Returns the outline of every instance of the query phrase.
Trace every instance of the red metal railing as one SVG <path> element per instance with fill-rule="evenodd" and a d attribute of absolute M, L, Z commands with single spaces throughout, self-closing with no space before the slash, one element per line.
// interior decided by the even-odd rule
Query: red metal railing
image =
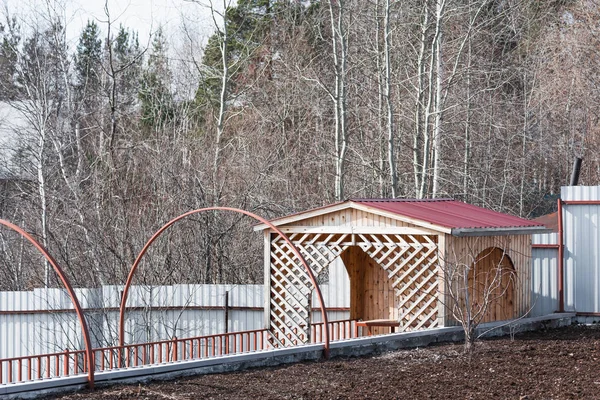
<path fill-rule="evenodd" d="M 329 335 L 332 341 L 336 341 L 349 339 L 359 337 L 358 332 L 358 328 L 356 325 L 356 320 L 347 319 L 347 320 L 328 321 L 328 327 Z M 316 322 L 311 324 L 311 343 L 322 343 L 324 340 L 324 322 Z"/>
<path fill-rule="evenodd" d="M 135 367 L 152 364 L 156 364 L 195 359 L 200 359 L 265 350 L 269 348 L 269 331 L 262 329 L 219 334 L 181 339 L 175 337 L 169 340 L 93 349 L 92 353 L 94 357 L 96 371 L 105 371 L 113 369 Z M 0 359 L 0 384 L 7 384 L 76 375 L 89 372 L 87 355 L 85 350 L 72 351 L 66 350 L 64 352 Z"/>
<path fill-rule="evenodd" d="M 126 368 L 196 359 L 200 359 L 265 350 L 273 347 L 269 340 L 270 332 L 264 329 L 260 329 L 187 338 L 173 338 L 168 340 L 121 346 L 115 346 L 92 349 L 96 371 L 105 371 L 121 368 Z M 7 384 L 76 375 L 89 373 L 87 354 L 85 350 L 69 351 L 67 348 L 64 352 L 0 359 L 0 384 Z M 360 337 L 362 333 L 360 327 L 356 327 L 356 320 L 345 320 L 329 321 L 327 325 L 329 336 L 333 341 L 343 340 Z M 323 343 L 325 339 L 324 322 L 318 322 L 311 325 L 311 343 Z"/>
<path fill-rule="evenodd" d="M 268 331 L 264 329 L 219 334 L 181 339 L 176 337 L 169 340 L 93 349 L 96 362 L 96 370 L 101 371 L 117 368 L 126 368 L 152 364 L 158 364 L 177 361 L 206 358 L 264 350 L 268 348 Z"/>
<path fill-rule="evenodd" d="M 87 355 L 85 350 L 71 351 L 67 349 L 63 352 L 0 359 L 0 384 L 14 383 L 53 378 L 83 374 L 87 374 L 89 370 L 88 365 Z"/>

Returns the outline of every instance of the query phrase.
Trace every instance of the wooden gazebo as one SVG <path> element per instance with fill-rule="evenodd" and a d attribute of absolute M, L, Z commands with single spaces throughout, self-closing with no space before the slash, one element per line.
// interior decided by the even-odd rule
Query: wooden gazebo
<path fill-rule="evenodd" d="M 449 199 L 419 200 L 359 199 L 342 202 L 275 219 L 270 221 L 287 235 L 305 258 L 317 277 L 339 256 L 345 264 L 350 279 L 350 320 L 397 320 L 401 331 L 431 328 L 455 324 L 448 306 L 451 291 L 446 287 L 459 278 L 453 275 L 457 265 L 470 265 L 468 279 L 477 303 L 477 285 L 485 285 L 486 271 L 499 265 L 509 271 L 496 286 L 498 295 L 485 314 L 485 321 L 511 319 L 525 313 L 530 308 L 530 278 L 531 234 L 545 231 L 545 227 L 538 223 Z M 308 275 L 294 256 L 289 245 L 263 223 L 254 229 L 264 231 L 265 289 L 265 326 L 284 344 L 300 344 L 310 342 L 310 303 L 312 288 Z"/>

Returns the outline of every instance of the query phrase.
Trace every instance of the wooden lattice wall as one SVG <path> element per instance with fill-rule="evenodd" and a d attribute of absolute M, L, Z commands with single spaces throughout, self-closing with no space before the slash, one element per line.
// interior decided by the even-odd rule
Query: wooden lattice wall
<path fill-rule="evenodd" d="M 352 246 L 357 246 L 385 271 L 396 298 L 394 303 L 397 308 L 397 316 L 403 330 L 430 328 L 437 326 L 439 309 L 437 291 L 439 282 L 438 263 L 438 235 L 334 233 L 290 233 L 289 237 L 305 258 L 317 277 L 335 259 Z M 271 235 L 269 239 L 269 253 L 270 263 L 268 279 L 270 283 L 269 310 L 269 326 L 274 336 L 283 346 L 300 344 L 309 342 L 310 308 L 309 300 L 312 289 L 310 280 L 299 261 L 295 258 L 289 245 L 279 236 Z"/>

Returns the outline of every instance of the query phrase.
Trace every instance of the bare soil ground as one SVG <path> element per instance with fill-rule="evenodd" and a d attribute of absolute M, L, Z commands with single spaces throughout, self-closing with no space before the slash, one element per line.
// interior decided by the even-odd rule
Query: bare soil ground
<path fill-rule="evenodd" d="M 471 360 L 462 354 L 462 344 L 449 344 L 425 348 L 398 351 L 371 357 L 343 359 L 296 364 L 272 368 L 255 369 L 242 372 L 197 376 L 169 382 L 153 382 L 141 385 L 115 386 L 90 392 L 85 391 L 54 398 L 63 400 L 98 399 L 348 399 L 378 399 L 382 398 L 405 399 L 543 399 L 600 398 L 600 326 L 573 326 L 572 327 L 517 335 L 514 339 L 504 338 L 479 342 Z"/>

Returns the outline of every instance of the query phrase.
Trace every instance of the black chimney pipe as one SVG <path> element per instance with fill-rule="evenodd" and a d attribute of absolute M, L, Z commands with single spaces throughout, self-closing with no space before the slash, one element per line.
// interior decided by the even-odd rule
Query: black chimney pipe
<path fill-rule="evenodd" d="M 578 184 L 581 168 L 582 158 L 580 157 L 576 157 L 573 166 L 572 174 L 570 180 L 570 186 L 577 186 Z"/>

